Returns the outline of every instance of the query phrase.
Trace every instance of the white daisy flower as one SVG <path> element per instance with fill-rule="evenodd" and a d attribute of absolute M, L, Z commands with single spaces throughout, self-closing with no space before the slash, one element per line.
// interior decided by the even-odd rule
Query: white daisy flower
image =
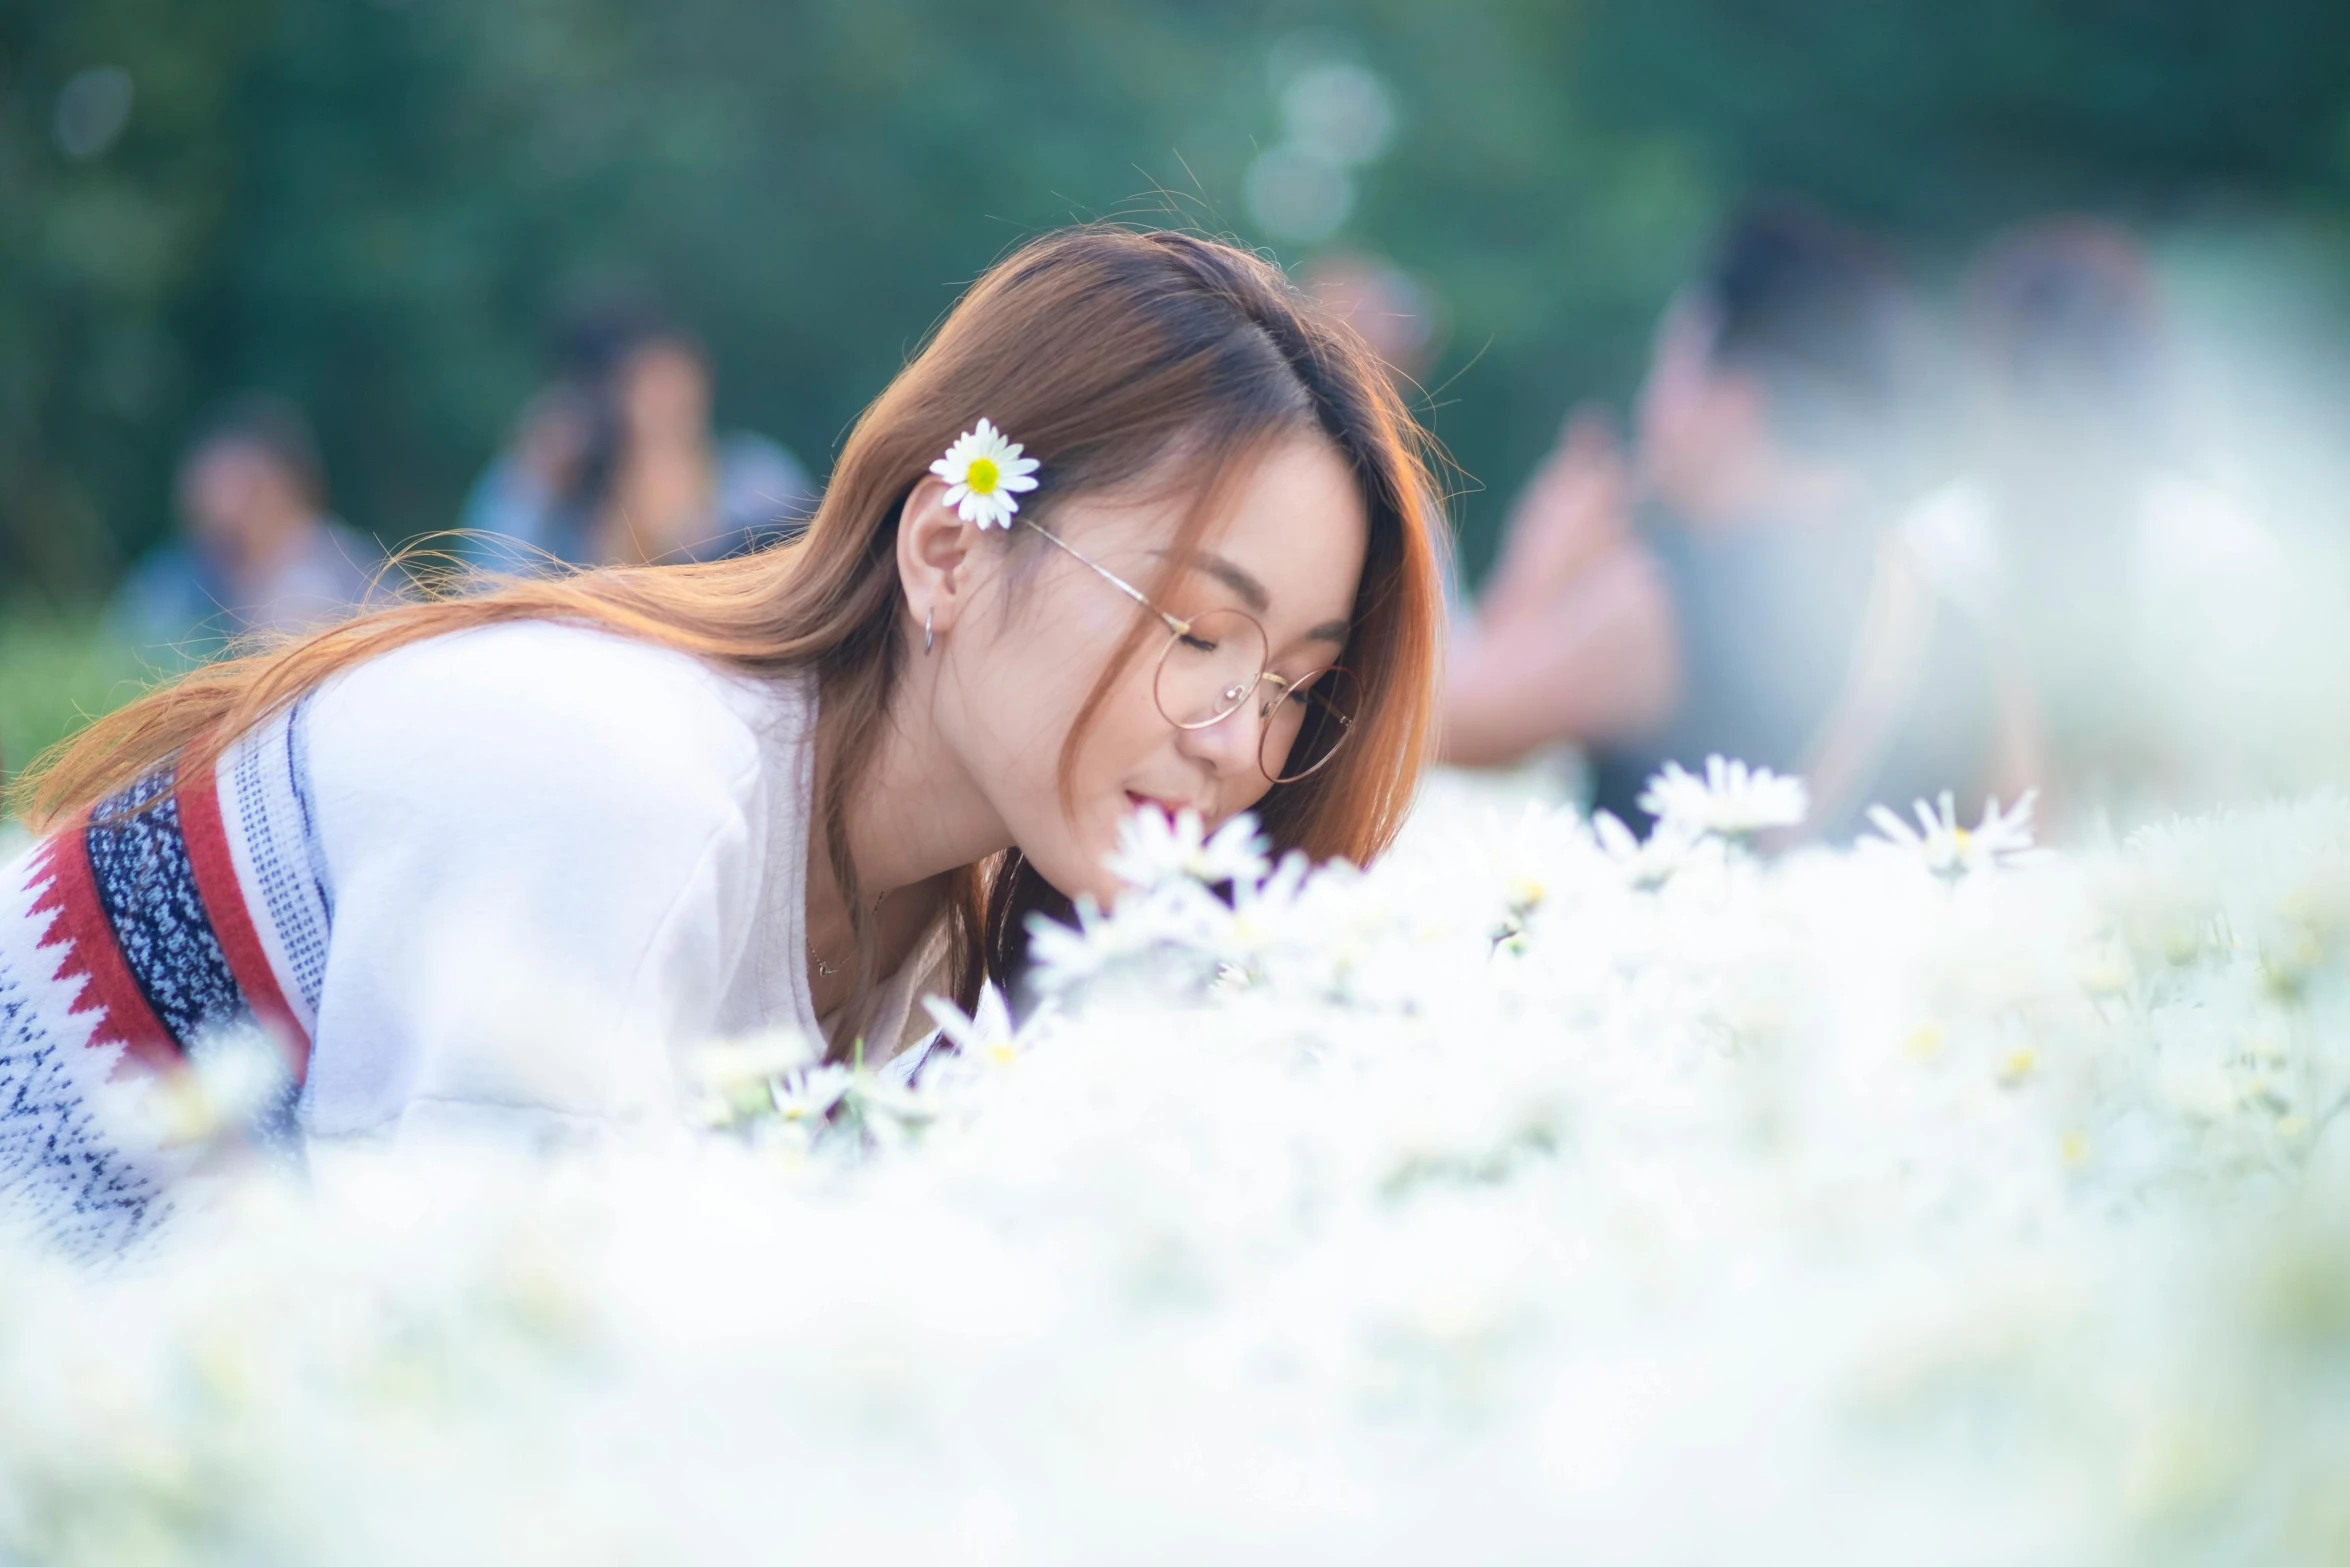
<path fill-rule="evenodd" d="M 815 1124 L 827 1117 L 851 1087 L 853 1074 L 848 1068 L 835 1064 L 821 1064 L 807 1067 L 771 1082 L 770 1092 L 775 1113 L 787 1124 Z"/>
<path fill-rule="evenodd" d="M 1707 833 L 1732 841 L 1770 828 L 1798 826 L 1808 813 L 1808 795 L 1803 781 L 1714 755 L 1707 758 L 1704 778 L 1689 773 L 1676 762 L 1667 762 L 1638 799 L 1639 805 L 1658 819 L 1660 829 L 1668 825 L 1692 834 Z"/>
<path fill-rule="evenodd" d="M 1591 816 L 1591 826 L 1600 849 L 1623 874 L 1628 884 L 1637 890 L 1652 891 L 1660 887 L 1689 862 L 1701 836 L 1682 824 L 1661 822 L 1644 843 L 1615 815 L 1602 809 Z"/>
<path fill-rule="evenodd" d="M 1917 857 L 1929 872 L 1946 880 L 2018 864 L 2035 857 L 2030 818 L 2036 791 L 2027 791 L 2003 814 L 1995 798 L 1988 798 L 1977 826 L 1970 830 L 1957 824 L 1952 793 L 1945 791 L 1939 796 L 1938 812 L 1921 800 L 1913 805 L 1919 824 L 1916 828 L 1882 805 L 1870 806 L 1868 818 L 1880 836 L 1862 843 L 1889 846 Z"/>
<path fill-rule="evenodd" d="M 959 436 L 942 458 L 931 465 L 929 471 L 949 484 L 944 498 L 963 520 L 980 526 L 1009 528 L 1018 507 L 1017 494 L 1035 489 L 1038 482 L 1033 476 L 1040 463 L 1023 455 L 1023 445 L 1012 442 L 984 416 L 974 429 Z"/>
<path fill-rule="evenodd" d="M 1209 835 L 1199 814 L 1186 808 L 1171 818 L 1153 807 L 1136 810 L 1122 825 L 1119 846 L 1106 861 L 1107 868 L 1122 881 L 1137 888 L 1151 888 L 1182 878 L 1212 886 L 1226 882 L 1255 883 L 1270 870 L 1253 816 L 1244 813 L 1234 817 Z"/>
<path fill-rule="evenodd" d="M 805 1038 L 793 1030 L 778 1030 L 756 1036 L 707 1046 L 694 1053 L 688 1064 L 689 1072 L 700 1088 L 727 1095 L 752 1086 L 763 1093 L 770 1080 L 783 1076 L 815 1060 L 817 1053 Z"/>
<path fill-rule="evenodd" d="M 837 1101 L 862 1136 L 887 1146 L 931 1123 L 939 1116 L 939 1100 L 920 1088 L 899 1084 L 871 1070 L 852 1071 Z"/>
<path fill-rule="evenodd" d="M 100 1114 L 113 1122 L 114 1135 L 137 1138 L 161 1146 L 186 1146 L 259 1125 L 275 1110 L 291 1104 L 291 1078 L 284 1052 L 261 1027 L 247 1023 L 208 1028 L 191 1043 L 187 1067 L 148 1080 L 120 1079 L 103 1084 L 97 1103 Z"/>
<path fill-rule="evenodd" d="M 972 1014 L 967 1017 L 950 1001 L 937 995 L 924 998 L 925 1007 L 960 1057 L 997 1066 L 1008 1065 L 1018 1056 L 1017 1034 L 1003 993 L 992 983 L 983 986 Z"/>
<path fill-rule="evenodd" d="M 776 1083 L 816 1059 L 816 1051 L 796 1032 L 781 1030 L 748 1039 L 712 1045 L 698 1051 L 687 1061 L 688 1073 L 697 1093 L 693 1110 L 700 1120 L 711 1127 L 727 1127 L 762 1119 L 775 1109 L 774 1091 Z"/>

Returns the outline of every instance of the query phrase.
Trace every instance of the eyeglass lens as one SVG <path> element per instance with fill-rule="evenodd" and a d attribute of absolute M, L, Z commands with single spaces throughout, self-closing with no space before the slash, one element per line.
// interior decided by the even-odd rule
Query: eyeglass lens
<path fill-rule="evenodd" d="M 1183 729 L 1203 729 L 1231 715 L 1253 697 L 1265 704 L 1260 739 L 1260 767 L 1273 782 L 1299 779 L 1325 763 L 1345 738 L 1354 716 L 1360 685 L 1349 671 L 1334 668 L 1313 672 L 1286 688 L 1265 678 L 1268 646 L 1261 624 L 1241 611 L 1213 610 L 1190 619 L 1187 630 L 1171 637 L 1157 672 L 1154 695 L 1165 718 Z"/>
<path fill-rule="evenodd" d="M 1348 735 L 1359 710 L 1360 682 L 1351 671 L 1335 666 L 1311 673 L 1285 692 L 1260 738 L 1260 764 L 1266 776 L 1276 783 L 1292 782 L 1311 774 L 1328 761 Z"/>

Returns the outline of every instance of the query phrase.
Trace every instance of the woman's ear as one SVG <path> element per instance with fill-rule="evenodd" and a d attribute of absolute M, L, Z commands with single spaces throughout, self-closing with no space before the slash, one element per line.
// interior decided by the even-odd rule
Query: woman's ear
<path fill-rule="evenodd" d="M 969 601 L 979 565 L 979 530 L 944 503 L 946 485 L 934 476 L 924 477 L 903 503 L 896 539 L 896 554 L 903 592 L 915 622 L 941 634 L 951 629 Z"/>

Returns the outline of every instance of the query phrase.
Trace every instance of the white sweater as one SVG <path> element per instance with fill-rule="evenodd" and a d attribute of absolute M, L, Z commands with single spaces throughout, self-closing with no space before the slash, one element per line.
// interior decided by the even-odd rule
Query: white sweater
<path fill-rule="evenodd" d="M 527 623 L 438 638 L 366 663 L 323 689 L 304 712 L 312 798 L 334 916 L 301 1124 L 312 1138 L 367 1133 L 478 1112 L 598 1120 L 660 1112 L 674 1102 L 679 1048 L 779 1025 L 822 1045 L 805 963 L 806 872 L 813 779 L 813 679 L 766 682 L 725 675 L 684 654 L 582 629 Z M 870 1055 L 895 1052 L 924 960 L 889 985 Z"/>
<path fill-rule="evenodd" d="M 689 656 L 588 629 L 534 622 L 452 634 L 385 654 L 345 673 L 232 747 L 209 780 L 181 779 L 167 809 L 63 831 L 0 873 L 0 1186 L 79 1216 L 53 1230 L 136 1233 L 171 1177 L 172 1161 L 109 1146 L 83 1100 L 129 1056 L 159 1064 L 202 1050 L 214 1026 L 256 1014 L 292 1042 L 305 1074 L 283 1117 L 286 1138 L 314 1151 L 341 1142 L 457 1135 L 568 1139 L 625 1125 L 675 1126 L 686 1053 L 711 1040 L 781 1026 L 822 1044 L 808 981 L 804 929 L 815 700 L 812 676 L 763 681 L 721 672 Z M 939 930 L 885 987 L 866 1056 L 886 1057 L 919 1032 L 915 999 L 944 949 Z"/>

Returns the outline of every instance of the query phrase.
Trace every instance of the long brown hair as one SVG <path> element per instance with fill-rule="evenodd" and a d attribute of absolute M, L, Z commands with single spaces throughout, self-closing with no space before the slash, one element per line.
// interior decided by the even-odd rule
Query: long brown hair
<path fill-rule="evenodd" d="M 848 851 L 845 804 L 871 760 L 906 657 L 894 537 L 902 506 L 931 461 L 984 413 L 1043 463 L 1025 514 L 1047 524 L 1058 503 L 1141 481 L 1180 450 L 1193 470 L 1230 477 L 1276 439 L 1317 429 L 1334 444 L 1358 483 L 1370 530 L 1345 661 L 1362 679 L 1362 709 L 1349 745 L 1321 772 L 1268 794 L 1258 816 L 1277 849 L 1364 862 L 1384 850 L 1401 824 L 1432 738 L 1442 612 L 1439 526 L 1427 444 L 1377 360 L 1348 328 L 1323 315 L 1273 266 L 1235 247 L 1189 234 L 1095 225 L 1062 230 L 1025 245 L 983 275 L 852 429 L 809 531 L 796 543 L 717 563 L 603 569 L 393 606 L 267 651 L 201 668 L 97 721 L 44 756 L 13 788 L 28 817 L 45 824 L 106 797 L 169 758 L 208 766 L 235 737 L 345 668 L 411 642 L 489 623 L 536 619 L 592 624 L 763 678 L 811 667 L 820 683 L 821 822 L 828 859 L 858 926 L 862 991 L 870 991 L 873 940 Z M 959 873 L 948 899 L 956 994 L 968 1006 L 983 979 L 1018 965 L 1028 912 L 1062 902 L 1015 851 Z M 1060 761 L 1065 789 L 1087 727 L 1148 632 L 1142 615 L 1081 711 Z M 1194 547 L 1214 519 L 1215 486 L 1188 510 L 1171 561 Z M 1041 548 L 1033 533 L 1015 529 L 1009 548 Z"/>

